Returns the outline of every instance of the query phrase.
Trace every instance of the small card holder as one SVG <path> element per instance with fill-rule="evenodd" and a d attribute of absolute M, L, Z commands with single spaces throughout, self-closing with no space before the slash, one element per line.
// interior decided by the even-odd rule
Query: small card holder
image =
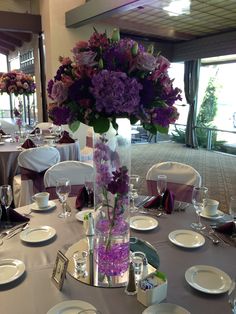
<path fill-rule="evenodd" d="M 58 251 L 55 262 L 51 279 L 58 289 L 61 290 L 63 285 L 66 273 L 69 260 L 68 259 L 61 251 Z"/>

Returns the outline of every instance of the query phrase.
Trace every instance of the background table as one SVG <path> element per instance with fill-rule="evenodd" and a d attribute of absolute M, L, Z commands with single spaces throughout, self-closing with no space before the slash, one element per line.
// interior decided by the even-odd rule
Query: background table
<path fill-rule="evenodd" d="M 77 299 L 86 301 L 92 304 L 104 314 L 121 314 L 141 313 L 146 308 L 138 302 L 136 296 L 127 296 L 124 292 L 124 288 L 100 288 L 88 286 L 77 281 L 69 275 L 67 275 L 62 291 L 58 291 L 51 280 L 52 271 L 58 249 L 65 253 L 69 246 L 84 237 L 82 223 L 75 219 L 76 210 L 72 208 L 72 216 L 66 220 L 56 217 L 61 209 L 59 204 L 58 208 L 44 213 L 32 212 L 30 226 L 47 225 L 55 228 L 57 232 L 56 237 L 50 241 L 39 245 L 31 245 L 21 242 L 19 235 L 5 241 L 0 248 L 0 258 L 15 258 L 24 261 L 26 268 L 25 276 L 10 284 L 0 286 L 0 293 L 1 313 L 10 314 L 22 313 L 27 314 L 44 314 L 56 304 L 65 300 Z M 160 269 L 168 276 L 168 289 L 167 298 L 164 302 L 174 303 L 184 307 L 193 314 L 205 313 L 210 314 L 230 314 L 231 310 L 227 300 L 227 294 L 213 295 L 202 293 L 190 287 L 184 276 L 186 270 L 193 265 L 209 265 L 217 267 L 224 271 L 234 279 L 236 270 L 235 264 L 236 256 L 236 251 L 234 247 L 227 247 L 223 245 L 215 246 L 207 239 L 205 245 L 197 249 L 186 249 L 178 247 L 168 241 L 168 234 L 172 231 L 178 229 L 189 229 L 190 223 L 196 218 L 192 208 L 188 208 L 185 213 L 181 212 L 158 218 L 159 227 L 152 231 L 146 232 L 139 232 L 131 231 L 132 236 L 136 236 L 152 243 L 157 250 L 160 258 Z M 20 212 L 27 212 L 30 206 L 20 208 Z M 71 197 L 70 202 L 73 206 L 76 200 Z"/>
<path fill-rule="evenodd" d="M 17 158 L 21 151 L 19 143 L 11 143 L 7 140 L 4 145 L 0 145 L 0 185 L 7 184 L 12 184 L 13 177 L 18 173 L 18 169 Z M 74 143 L 66 144 L 57 144 L 56 147 L 60 153 L 61 161 L 72 160 L 80 160 L 80 145 L 78 141 Z"/>

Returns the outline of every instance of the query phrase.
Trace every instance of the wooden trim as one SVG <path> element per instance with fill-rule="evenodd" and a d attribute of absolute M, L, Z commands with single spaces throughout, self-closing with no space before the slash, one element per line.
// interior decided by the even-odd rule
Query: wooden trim
<path fill-rule="evenodd" d="M 12 44 L 16 46 L 21 47 L 22 45 L 22 41 L 18 39 L 11 36 L 9 36 L 8 32 L 0 32 L 0 37 L 1 41 L 5 41 L 4 42 Z"/>
<path fill-rule="evenodd" d="M 39 15 L 30 14 L 26 13 L 16 13 L 4 11 L 0 11 L 0 30 L 6 30 L 10 31 L 10 30 L 19 32 L 23 32 L 40 33 L 42 30 L 41 20 L 41 16 Z"/>
<path fill-rule="evenodd" d="M 48 121 L 47 106 L 46 87 L 46 82 L 45 63 L 45 57 L 43 43 L 43 35 L 44 34 L 40 33 L 38 38 L 39 56 L 40 77 L 41 89 L 42 107 L 42 109 L 43 121 L 46 122 Z"/>

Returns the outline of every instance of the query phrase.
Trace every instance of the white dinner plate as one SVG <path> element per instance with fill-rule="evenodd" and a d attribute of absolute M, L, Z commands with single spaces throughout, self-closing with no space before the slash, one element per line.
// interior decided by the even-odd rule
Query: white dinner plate
<path fill-rule="evenodd" d="M 206 293 L 213 294 L 218 294 L 223 293 L 228 291 L 231 285 L 231 279 L 226 273 L 215 267 L 204 265 L 197 265 L 190 267 L 185 273 L 185 278 L 189 285 L 198 290 Z"/>
<path fill-rule="evenodd" d="M 90 213 L 94 213 L 94 210 L 92 209 L 86 209 L 81 211 L 80 211 L 75 215 L 76 219 L 82 222 L 84 221 L 84 216 Z"/>
<path fill-rule="evenodd" d="M 0 260 L 0 284 L 4 284 L 9 283 L 15 280 L 21 276 L 22 276 L 25 271 L 25 265 L 22 261 L 15 259 L 4 259 Z"/>
<path fill-rule="evenodd" d="M 169 303 L 161 303 L 159 304 L 154 304 L 145 309 L 142 313 L 143 314 L 190 314 L 190 312 L 183 308 L 178 305 L 173 304 Z"/>
<path fill-rule="evenodd" d="M 54 237 L 56 233 L 56 230 L 53 228 L 49 226 L 40 226 L 36 227 L 28 228 L 21 232 L 20 237 L 21 240 L 25 242 L 32 243 L 38 243 L 46 241 Z"/>
<path fill-rule="evenodd" d="M 185 230 L 179 229 L 181 230 L 176 230 L 171 232 L 168 236 L 169 240 L 174 244 L 181 247 L 188 248 L 196 248 L 201 246 L 204 245 L 205 241 L 205 238 L 200 234 L 194 231 L 190 230 Z"/>
<path fill-rule="evenodd" d="M 43 137 L 46 139 L 55 139 L 57 137 L 54 135 L 48 135 L 47 137 L 47 135 Z"/>
<path fill-rule="evenodd" d="M 7 135 L 2 135 L 2 138 L 10 138 L 12 136 L 9 134 L 5 134 Z"/>
<path fill-rule="evenodd" d="M 155 219 L 149 216 L 142 215 L 138 215 L 130 218 L 130 226 L 132 229 L 144 231 L 149 230 L 155 229 L 158 225 L 158 221 Z"/>
<path fill-rule="evenodd" d="M 77 314 L 79 311 L 89 309 L 96 310 L 96 308 L 94 306 L 87 302 L 79 300 L 68 300 L 70 301 L 65 301 L 58 304 L 51 308 L 47 313 L 48 314 Z M 85 314 L 92 314 L 95 312 L 91 311 L 91 312 L 89 311 Z"/>
<path fill-rule="evenodd" d="M 0 145 L 4 145 L 6 143 L 4 142 L 0 142 Z"/>
<path fill-rule="evenodd" d="M 216 214 L 212 216 L 207 215 L 205 211 L 203 210 L 200 214 L 201 217 L 214 220 L 224 217 L 225 213 L 219 210 L 217 210 Z"/>
<path fill-rule="evenodd" d="M 39 208 L 37 204 L 38 203 L 34 203 L 30 205 L 31 209 L 34 211 L 41 211 L 41 212 L 50 210 L 56 207 L 56 203 L 53 201 L 49 201 L 48 204 L 48 206 L 43 208 Z"/>

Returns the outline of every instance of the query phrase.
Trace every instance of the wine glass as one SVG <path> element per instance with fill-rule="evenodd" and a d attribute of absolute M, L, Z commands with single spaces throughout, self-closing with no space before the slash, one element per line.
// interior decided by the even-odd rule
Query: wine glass
<path fill-rule="evenodd" d="M 69 211 L 66 203 L 70 192 L 71 192 L 71 187 L 70 180 L 67 178 L 58 178 L 60 179 L 56 180 L 56 192 L 62 205 L 62 210 L 63 210 L 58 216 L 58 217 L 63 218 L 65 218 L 71 215 L 71 211 Z"/>
<path fill-rule="evenodd" d="M 93 179 L 91 175 L 85 176 L 84 186 L 87 192 L 88 200 L 88 204 L 86 205 L 90 208 L 93 208 L 94 206 L 94 198 L 93 183 Z"/>
<path fill-rule="evenodd" d="M 229 212 L 231 216 L 235 223 L 236 223 L 236 196 L 232 196 L 231 195 L 230 200 Z"/>
<path fill-rule="evenodd" d="M 163 198 L 163 196 L 166 190 L 167 186 L 167 176 L 165 175 L 158 175 L 157 178 L 157 191 L 160 196 L 161 194 L 161 198 Z M 159 207 L 159 209 L 163 209 L 162 203 Z"/>
<path fill-rule="evenodd" d="M 1 205 L 5 207 L 6 211 L 6 226 L 8 227 L 12 226 L 11 225 L 9 217 L 9 208 L 13 200 L 13 198 L 12 189 L 10 185 L 4 185 L 0 186 L 0 199 Z"/>
<path fill-rule="evenodd" d="M 131 202 L 130 211 L 131 213 L 136 212 L 138 211 L 138 207 L 135 206 L 135 199 L 138 198 L 138 191 L 140 179 L 140 176 L 138 175 L 131 175 L 130 178 L 129 191 L 130 189 L 130 198 Z"/>
<path fill-rule="evenodd" d="M 204 187 L 195 187 L 193 188 L 192 197 L 192 202 L 196 211 L 198 217 L 198 221 L 191 224 L 191 227 L 194 229 L 198 230 L 202 230 L 206 228 L 206 226 L 201 223 L 201 220 L 200 215 L 203 209 L 204 203 L 204 202 L 207 198 L 208 190 L 208 188 Z"/>
<path fill-rule="evenodd" d="M 35 131 L 35 135 L 38 142 L 40 142 L 42 133 L 42 130 L 40 128 L 36 128 Z"/>

